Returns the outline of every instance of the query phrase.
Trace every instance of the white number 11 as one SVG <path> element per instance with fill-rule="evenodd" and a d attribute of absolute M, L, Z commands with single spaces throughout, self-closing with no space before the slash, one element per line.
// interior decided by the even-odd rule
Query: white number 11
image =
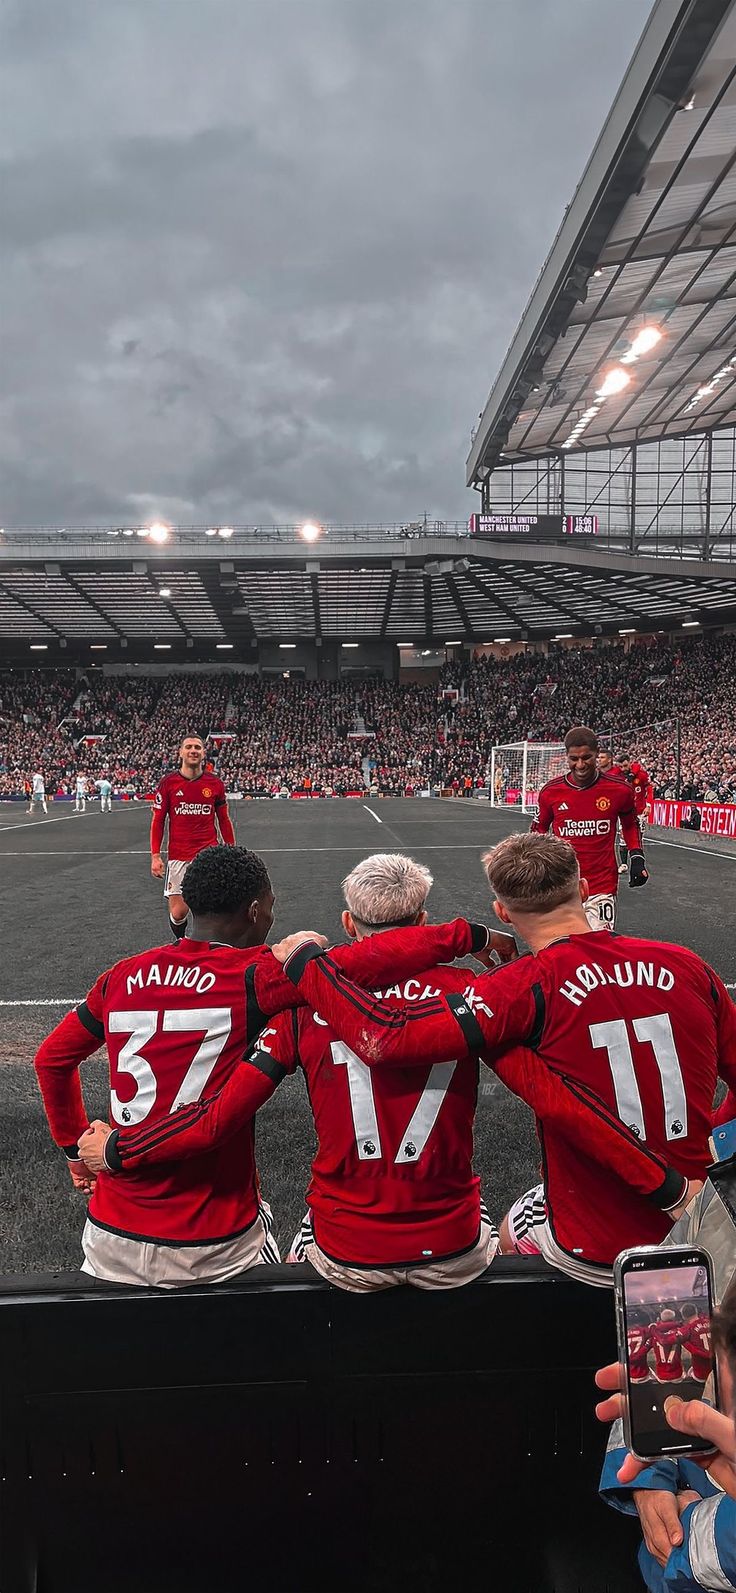
<path fill-rule="evenodd" d="M 358 1157 L 362 1160 L 376 1160 L 382 1158 L 383 1153 L 373 1090 L 372 1070 L 343 1041 L 334 1041 L 330 1047 L 334 1064 L 346 1066 L 348 1084 Z M 438 1116 L 457 1065 L 456 1060 L 432 1065 L 427 1082 L 402 1138 L 402 1142 L 394 1158 L 394 1165 L 415 1162 L 421 1156 Z"/>
<path fill-rule="evenodd" d="M 665 1135 L 668 1140 L 685 1138 L 688 1127 L 686 1092 L 669 1014 L 664 1013 L 633 1020 L 632 1027 L 637 1041 L 651 1044 L 661 1080 L 665 1115 Z M 618 1115 L 642 1140 L 646 1140 L 646 1128 L 634 1061 L 626 1020 L 617 1020 L 591 1025 L 589 1031 L 593 1047 L 607 1049 L 612 1076 Z"/>

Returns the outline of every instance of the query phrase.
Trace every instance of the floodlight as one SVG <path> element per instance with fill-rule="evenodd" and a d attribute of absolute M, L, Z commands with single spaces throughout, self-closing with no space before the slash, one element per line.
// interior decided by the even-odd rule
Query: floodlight
<path fill-rule="evenodd" d="M 623 391 L 631 379 L 628 373 L 619 366 L 610 369 L 606 374 L 600 387 L 597 391 L 599 397 L 606 397 L 613 396 Z"/>
<path fill-rule="evenodd" d="M 652 324 L 643 328 L 636 336 L 631 346 L 629 358 L 636 359 L 652 350 L 661 339 L 663 334 L 659 328 Z"/>

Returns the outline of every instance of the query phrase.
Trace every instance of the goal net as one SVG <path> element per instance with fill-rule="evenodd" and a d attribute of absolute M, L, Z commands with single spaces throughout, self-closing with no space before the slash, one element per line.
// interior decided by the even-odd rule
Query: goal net
<path fill-rule="evenodd" d="M 524 741 L 516 743 L 495 745 L 492 750 L 490 793 L 491 805 L 500 808 L 516 808 L 525 813 L 533 814 L 537 812 L 539 790 L 550 780 L 567 771 L 567 760 L 563 742 L 541 743 Z"/>

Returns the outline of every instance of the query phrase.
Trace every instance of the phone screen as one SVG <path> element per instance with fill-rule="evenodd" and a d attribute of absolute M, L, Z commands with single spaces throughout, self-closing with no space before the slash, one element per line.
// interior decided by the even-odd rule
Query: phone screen
<path fill-rule="evenodd" d="M 706 1442 L 675 1431 L 666 1421 L 664 1406 L 670 1395 L 685 1400 L 714 1398 L 714 1363 L 710 1324 L 712 1309 L 709 1267 L 703 1252 L 660 1252 L 629 1257 L 623 1262 L 621 1278 L 625 1359 L 631 1429 L 631 1447 L 639 1457 L 706 1452 L 712 1447 Z"/>

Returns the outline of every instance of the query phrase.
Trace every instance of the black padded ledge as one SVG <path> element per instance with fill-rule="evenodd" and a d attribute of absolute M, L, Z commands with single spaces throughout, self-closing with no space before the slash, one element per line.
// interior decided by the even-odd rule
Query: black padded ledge
<path fill-rule="evenodd" d="M 335 1593 L 447 1593 L 448 1588 L 498 1587 L 508 1593 L 624 1593 L 641 1587 L 635 1564 L 636 1530 L 598 1502 L 596 1490 L 605 1434 L 595 1421 L 593 1371 L 615 1354 L 611 1293 L 581 1286 L 533 1261 L 500 1258 L 475 1285 L 436 1294 L 403 1287 L 372 1296 L 350 1296 L 326 1284 L 308 1267 L 260 1267 L 230 1283 L 171 1291 L 109 1287 L 78 1273 L 0 1278 L 0 1414 L 3 1462 L 0 1586 L 9 1593 L 78 1593 L 80 1561 L 97 1545 L 104 1593 Z"/>

